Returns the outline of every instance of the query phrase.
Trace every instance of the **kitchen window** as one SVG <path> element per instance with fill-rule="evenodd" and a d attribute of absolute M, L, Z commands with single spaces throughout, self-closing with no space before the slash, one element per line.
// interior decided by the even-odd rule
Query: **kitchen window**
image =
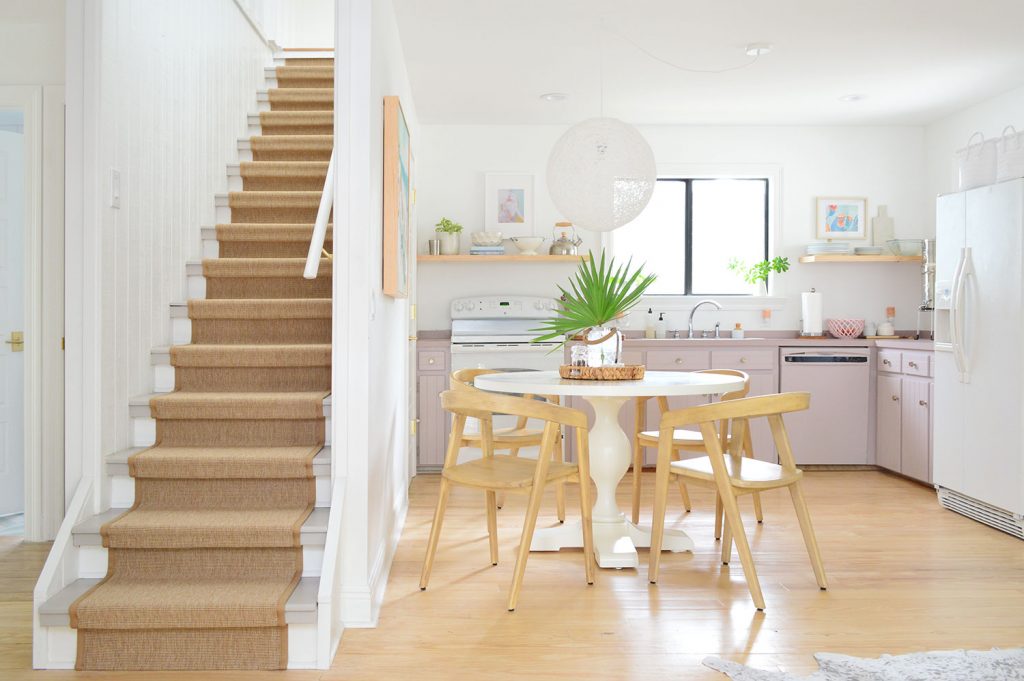
<path fill-rule="evenodd" d="M 752 293 L 752 286 L 727 267 L 734 257 L 748 264 L 769 258 L 769 180 L 765 178 L 695 178 L 662 178 L 658 180 L 650 203 L 636 219 L 611 233 L 610 250 L 617 260 L 624 261 L 632 258 L 634 265 L 646 262 L 645 271 L 656 274 L 658 279 L 648 291 L 648 295 L 742 295 Z"/>

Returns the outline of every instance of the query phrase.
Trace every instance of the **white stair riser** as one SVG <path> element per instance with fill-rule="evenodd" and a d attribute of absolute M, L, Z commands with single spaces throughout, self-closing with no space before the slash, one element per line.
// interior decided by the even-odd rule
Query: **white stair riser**
<path fill-rule="evenodd" d="M 188 297 L 191 299 L 206 299 L 206 280 L 204 276 L 200 275 L 187 275 L 187 285 Z"/>
<path fill-rule="evenodd" d="M 316 665 L 316 623 L 307 624 L 288 624 L 288 669 L 314 669 Z M 77 652 L 77 631 L 67 626 L 51 626 L 43 628 L 47 639 L 47 649 L 49 656 L 46 668 L 74 670 Z"/>
<path fill-rule="evenodd" d="M 108 562 L 108 555 L 106 547 L 95 545 L 78 547 L 78 578 L 102 578 L 107 574 Z M 322 566 L 324 550 L 324 546 L 303 546 L 303 576 L 312 577 L 318 577 Z"/>
<path fill-rule="evenodd" d="M 228 167 L 228 192 L 238 192 L 244 190 L 244 186 L 243 179 L 240 173 L 240 169 L 238 165 L 233 165 Z"/>
<path fill-rule="evenodd" d="M 135 500 L 134 485 L 134 479 L 127 475 L 112 475 L 110 479 L 110 507 L 115 508 L 130 508 Z M 316 476 L 316 507 L 328 507 L 330 503 L 330 475 Z"/>
<path fill-rule="evenodd" d="M 190 344 L 192 341 L 192 326 L 191 319 L 187 318 L 172 318 L 171 322 L 172 340 L 172 345 L 179 345 Z"/>
<path fill-rule="evenodd" d="M 202 257 L 205 259 L 214 259 L 219 258 L 219 242 L 215 239 L 202 239 Z"/>
<path fill-rule="evenodd" d="M 244 162 L 249 162 L 253 161 L 253 158 L 250 141 L 247 139 L 240 139 L 238 142 L 238 159 L 239 163 Z"/>
<path fill-rule="evenodd" d="M 257 112 L 268 112 L 272 110 L 269 98 L 265 98 L 262 96 L 258 99 L 257 106 Z"/>
<path fill-rule="evenodd" d="M 215 214 L 216 224 L 229 224 L 232 222 L 231 217 L 231 210 L 227 202 L 227 196 L 225 195 L 222 201 L 219 196 L 218 198 L 215 210 Z"/>
<path fill-rule="evenodd" d="M 262 128 L 261 128 L 259 115 L 258 114 L 254 116 L 249 116 L 248 121 L 248 125 L 246 134 L 250 137 L 258 136 L 262 135 Z"/>

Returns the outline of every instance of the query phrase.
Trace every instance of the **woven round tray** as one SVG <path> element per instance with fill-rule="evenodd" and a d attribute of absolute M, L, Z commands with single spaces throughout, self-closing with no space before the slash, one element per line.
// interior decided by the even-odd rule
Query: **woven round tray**
<path fill-rule="evenodd" d="M 593 380 L 641 380 L 645 374 L 645 365 L 632 365 L 597 367 L 561 365 L 559 371 L 561 378 L 566 379 Z"/>

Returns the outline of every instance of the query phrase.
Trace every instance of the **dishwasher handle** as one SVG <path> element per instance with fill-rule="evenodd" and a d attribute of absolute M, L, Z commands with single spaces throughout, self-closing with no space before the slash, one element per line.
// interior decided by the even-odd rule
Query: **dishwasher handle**
<path fill-rule="evenodd" d="M 786 355 L 783 360 L 788 363 L 852 363 L 859 364 L 868 362 L 868 357 L 865 355 Z"/>

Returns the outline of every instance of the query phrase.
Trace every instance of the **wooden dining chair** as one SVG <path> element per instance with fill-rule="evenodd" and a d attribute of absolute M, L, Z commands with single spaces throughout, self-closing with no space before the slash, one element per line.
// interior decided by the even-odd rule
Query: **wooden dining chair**
<path fill-rule="evenodd" d="M 494 451 L 508 451 L 510 456 L 516 457 L 522 448 L 540 446 L 543 430 L 528 428 L 528 417 L 519 417 L 514 427 L 493 429 Z M 453 372 L 450 377 L 450 389 L 455 390 L 465 390 L 483 392 L 474 386 L 474 381 L 477 376 L 500 372 L 490 369 L 461 369 Z M 560 523 L 565 522 L 565 496 L 564 483 L 559 483 L 555 486 L 557 516 Z M 459 443 L 459 447 L 480 447 L 481 434 L 469 432 L 463 435 Z M 552 456 L 554 461 L 563 462 L 563 439 L 560 429 Z M 557 396 L 543 396 L 543 399 L 552 404 L 558 405 L 560 401 Z M 504 504 L 504 494 L 498 494 L 497 505 L 500 510 Z M 524 399 L 535 399 L 535 395 L 523 394 Z"/>
<path fill-rule="evenodd" d="M 632 519 L 635 524 L 639 522 L 641 487 L 644 448 L 658 448 L 660 430 L 644 430 L 644 414 L 647 403 L 652 397 L 638 397 L 636 403 L 633 454 L 633 478 Z M 674 457 L 679 461 L 683 452 L 694 453 L 705 453 L 703 439 L 700 432 L 679 428 L 674 431 L 672 440 Z M 744 382 L 742 389 L 721 395 L 721 401 L 745 398 L 749 394 L 750 384 L 749 375 L 743 371 L 726 369 L 713 369 L 693 372 L 740 377 Z M 722 500 L 716 496 L 714 535 L 716 540 L 722 537 Z M 691 502 L 683 476 L 671 475 L 676 479 L 685 510 L 691 512 Z M 763 523 L 763 514 L 760 496 L 757 492 L 752 495 L 755 515 L 758 523 Z M 753 449 L 749 431 L 746 431 L 742 448 L 744 456 L 753 457 Z M 668 399 L 664 397 L 656 397 L 657 402 L 662 416 L 669 411 Z"/>
<path fill-rule="evenodd" d="M 581 411 L 536 400 L 479 391 L 449 390 L 441 394 L 442 407 L 453 415 L 453 424 L 443 468 L 438 501 L 431 529 L 420 582 L 421 591 L 427 588 L 451 487 L 457 485 L 485 490 L 491 564 L 498 565 L 497 515 L 496 496 L 498 492 L 529 493 L 529 498 L 508 600 L 508 611 L 515 611 L 545 485 L 552 483 L 580 482 L 580 506 L 582 521 L 586 583 L 594 584 L 594 565 L 587 418 Z M 494 451 L 493 416 L 496 412 L 544 421 L 539 455 L 536 461 L 509 455 L 496 455 Z M 467 418 L 480 420 L 482 458 L 462 463 L 457 462 L 459 444 L 462 440 Z M 575 428 L 579 448 L 576 465 L 553 460 L 551 456 L 562 426 Z"/>
<path fill-rule="evenodd" d="M 811 395 L 805 391 L 732 400 L 667 412 L 662 415 L 659 441 L 652 534 L 650 549 L 649 582 L 657 583 L 670 473 L 681 476 L 691 483 L 714 487 L 722 500 L 725 518 L 721 558 L 728 565 L 734 538 L 753 601 L 758 610 L 764 610 L 765 604 L 737 503 L 737 496 L 784 487 L 788 487 L 818 585 L 823 590 L 827 589 L 825 572 L 801 486 L 802 471 L 796 467 L 782 415 L 808 409 Z M 749 427 L 749 419 L 767 418 L 781 463 L 774 464 L 742 456 L 741 449 Z M 672 461 L 674 429 L 687 424 L 699 424 L 707 456 L 679 461 Z"/>

